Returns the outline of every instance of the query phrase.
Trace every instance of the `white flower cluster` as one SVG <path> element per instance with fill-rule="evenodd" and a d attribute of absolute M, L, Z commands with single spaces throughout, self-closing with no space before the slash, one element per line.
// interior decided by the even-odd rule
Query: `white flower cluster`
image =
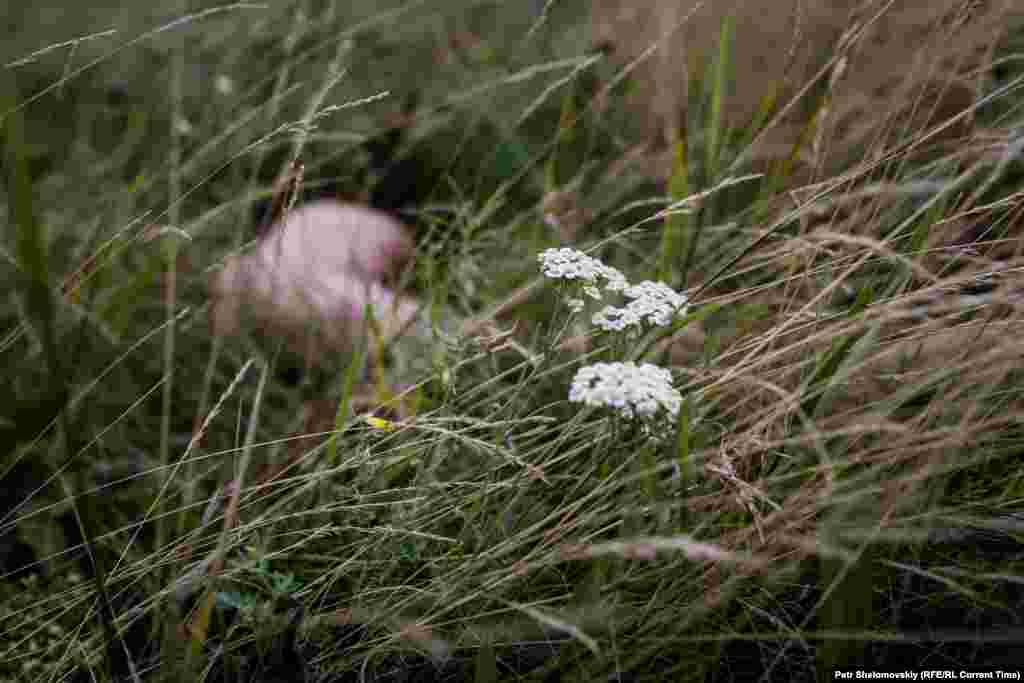
<path fill-rule="evenodd" d="M 661 282 L 646 281 L 631 286 L 621 272 L 582 252 L 568 248 L 544 250 L 538 257 L 544 275 L 550 278 L 581 281 L 583 293 L 593 299 L 601 299 L 598 280 L 605 280 L 604 290 L 621 292 L 628 301 L 625 307 L 607 306 L 592 317 L 593 324 L 607 331 L 620 331 L 645 324 L 653 326 L 668 326 L 677 315 L 685 314 L 688 298 Z M 655 365 L 616 362 L 599 363 L 581 368 L 575 376 L 569 394 L 570 401 L 598 407 L 611 407 L 627 418 L 653 416 L 663 410 L 673 417 L 678 414 L 682 399 L 678 391 L 673 388 L 671 372 Z M 586 304 L 582 298 L 570 298 L 567 303 L 574 314 L 582 311 Z"/>
<path fill-rule="evenodd" d="M 589 256 L 577 250 L 569 248 L 554 248 L 544 250 L 538 256 L 544 276 L 554 279 L 583 280 L 592 285 L 600 278 L 607 280 L 606 290 L 614 291 L 621 291 L 627 287 L 628 283 L 622 273 L 615 268 L 605 265 L 599 260 Z M 588 293 L 592 295 L 597 290 L 589 289 Z"/>
<path fill-rule="evenodd" d="M 538 257 L 544 275 L 554 279 L 581 280 L 585 283 L 582 288 L 584 293 L 592 299 L 599 300 L 603 297 L 596 284 L 599 278 L 606 280 L 605 290 L 621 292 L 630 301 L 625 307 L 607 306 L 592 317 L 593 324 L 606 331 L 620 331 L 646 323 L 653 326 L 668 326 L 676 315 L 684 314 L 687 307 L 687 297 L 661 282 L 647 281 L 631 286 L 621 272 L 577 250 L 566 248 L 544 250 Z M 566 302 L 574 314 L 581 312 L 586 305 L 582 298 L 571 298 Z"/>
<path fill-rule="evenodd" d="M 682 399 L 678 391 L 673 388 L 671 374 L 668 370 L 646 363 L 638 365 L 632 362 L 599 363 L 581 368 L 575 375 L 569 394 L 569 401 L 585 403 L 590 406 L 605 406 L 615 408 L 626 418 L 654 416 L 661 408 L 673 417 L 678 414 Z"/>
<path fill-rule="evenodd" d="M 593 324 L 607 331 L 621 331 L 629 327 L 638 326 L 645 322 L 653 326 L 668 326 L 676 315 L 685 313 L 687 305 L 687 296 L 677 292 L 661 282 L 645 281 L 637 285 L 632 285 L 623 290 L 623 295 L 632 300 L 624 307 L 607 306 L 593 316 Z"/>

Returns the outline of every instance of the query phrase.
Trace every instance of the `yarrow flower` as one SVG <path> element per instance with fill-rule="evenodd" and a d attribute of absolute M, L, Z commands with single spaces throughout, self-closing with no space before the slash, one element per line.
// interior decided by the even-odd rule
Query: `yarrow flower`
<path fill-rule="evenodd" d="M 682 399 L 678 391 L 673 388 L 671 373 L 666 369 L 647 363 L 638 365 L 632 362 L 599 363 L 581 368 L 575 375 L 569 394 L 569 400 L 597 407 L 612 407 L 628 418 L 654 416 L 662 409 L 674 418 L 678 413 Z"/>
<path fill-rule="evenodd" d="M 577 280 L 582 282 L 582 292 L 592 299 L 599 300 L 603 297 L 597 285 L 600 278 L 606 281 L 604 288 L 609 291 L 619 291 L 630 301 L 625 307 L 607 306 L 592 317 L 593 324 L 606 331 L 620 331 L 646 323 L 653 326 L 668 326 L 675 316 L 684 313 L 687 307 L 687 297 L 661 282 L 646 281 L 631 286 L 621 272 L 582 252 L 569 248 L 555 248 L 542 251 L 538 256 L 544 276 L 554 279 Z M 581 298 L 570 298 L 567 303 L 574 313 L 580 312 L 584 306 Z"/>
<path fill-rule="evenodd" d="M 582 280 L 591 285 L 597 282 L 598 278 L 602 278 L 607 281 L 605 288 L 611 291 L 620 291 L 628 287 L 628 282 L 622 273 L 615 268 L 605 265 L 599 260 L 589 256 L 577 250 L 569 248 L 554 248 L 545 250 L 537 256 L 545 276 L 553 279 Z M 597 290 L 589 289 L 588 294 L 592 295 Z"/>
<path fill-rule="evenodd" d="M 607 331 L 621 331 L 629 327 L 640 325 L 644 322 L 656 326 L 668 326 L 674 317 L 685 312 L 687 307 L 687 296 L 677 292 L 661 282 L 645 281 L 637 285 L 627 286 L 622 293 L 631 300 L 626 307 L 607 306 L 593 316 L 593 324 Z"/>

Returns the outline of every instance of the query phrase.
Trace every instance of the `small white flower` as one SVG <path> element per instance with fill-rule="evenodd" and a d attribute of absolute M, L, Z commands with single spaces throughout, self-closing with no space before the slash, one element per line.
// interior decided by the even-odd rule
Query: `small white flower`
<path fill-rule="evenodd" d="M 671 373 L 667 370 L 651 364 L 617 363 L 599 363 L 581 368 L 575 375 L 569 394 L 569 400 L 597 407 L 604 406 L 614 408 L 627 418 L 653 416 L 663 408 L 671 417 L 677 415 L 682 401 L 680 394 L 673 388 Z"/>
<path fill-rule="evenodd" d="M 193 130 L 193 126 L 189 120 L 180 116 L 176 116 L 173 120 L 173 128 L 176 133 L 181 136 L 188 136 L 192 134 Z"/>
<path fill-rule="evenodd" d="M 592 317 L 593 324 L 606 331 L 622 331 L 629 327 L 641 324 L 641 318 L 633 311 L 627 308 L 622 308 L 611 306 L 607 306 Z"/>
<path fill-rule="evenodd" d="M 685 313 L 687 306 L 687 296 L 673 290 L 662 282 L 645 281 L 637 285 L 627 286 L 622 293 L 631 300 L 624 308 L 611 306 L 607 306 L 593 316 L 593 324 L 607 331 L 621 331 L 629 327 L 638 326 L 645 322 L 654 326 L 668 326 L 675 316 Z"/>
<path fill-rule="evenodd" d="M 577 250 L 569 248 L 554 248 L 545 250 L 537 256 L 545 276 L 553 279 L 582 280 L 591 285 L 595 284 L 600 277 L 607 281 L 606 288 L 613 291 L 620 291 L 629 285 L 620 271 L 604 264 L 599 260 L 589 256 Z"/>
<path fill-rule="evenodd" d="M 234 81 L 228 76 L 224 74 L 218 74 L 214 79 L 214 87 L 218 94 L 225 96 L 230 95 L 235 91 Z"/>
<path fill-rule="evenodd" d="M 629 283 L 621 273 L 615 269 L 611 268 L 618 276 L 614 278 L 610 278 L 606 288 L 609 291 L 621 291 L 625 290 L 629 287 Z"/>

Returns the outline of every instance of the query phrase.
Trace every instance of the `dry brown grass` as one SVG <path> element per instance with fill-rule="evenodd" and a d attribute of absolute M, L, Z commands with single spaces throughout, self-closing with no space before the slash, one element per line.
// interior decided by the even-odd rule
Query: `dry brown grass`
<path fill-rule="evenodd" d="M 808 122 L 808 111 L 786 106 L 812 82 L 828 83 L 829 107 L 819 124 L 815 154 L 842 159 L 853 148 L 881 148 L 896 124 L 920 131 L 965 112 L 973 101 L 977 67 L 985 62 L 1003 31 L 1007 15 L 1022 10 L 1010 0 L 969 1 L 961 0 L 739 0 L 672 2 L 604 0 L 593 3 L 592 22 L 594 38 L 611 45 L 620 64 L 634 64 L 632 75 L 637 84 L 631 104 L 643 118 L 651 139 L 674 140 L 680 115 L 685 111 L 688 80 L 712 57 L 723 17 L 735 18 L 734 64 L 735 82 L 723 108 L 729 127 L 746 127 L 766 100 L 774 100 L 781 115 L 759 142 L 753 156 L 772 159 L 788 153 Z M 969 112 L 932 138 L 932 142 L 961 139 L 971 131 Z M 663 162 L 659 171 L 667 176 L 668 168 Z"/>
<path fill-rule="evenodd" d="M 897 182 L 870 185 L 882 160 L 911 162 L 924 153 L 952 160 L 963 173 L 979 162 L 991 163 L 1005 149 L 1006 131 L 979 129 L 972 114 L 979 77 L 1001 32 L 1012 3 L 916 2 L 710 2 L 690 15 L 657 54 L 635 67 L 639 85 L 631 103 L 644 117 L 652 139 L 672 140 L 685 109 L 686 84 L 695 64 L 712 56 L 722 18 L 731 11 L 736 18 L 735 84 L 725 108 L 728 127 L 746 127 L 766 99 L 776 95 L 782 111 L 749 158 L 774 162 L 789 155 L 812 114 L 798 106 L 784 108 L 811 80 L 822 78 L 829 86 L 818 111 L 815 139 L 803 150 L 788 190 L 772 201 L 771 221 L 791 212 L 799 216 L 796 236 L 777 239 L 758 251 L 753 269 L 776 274 L 771 284 L 754 290 L 718 285 L 706 293 L 705 303 L 758 304 L 770 312 L 722 339 L 722 350 L 711 370 L 693 370 L 690 351 L 673 352 L 673 363 L 704 388 L 704 398 L 720 406 L 716 415 L 733 428 L 720 444 L 710 471 L 732 471 L 723 480 L 725 494 L 691 499 L 694 511 L 749 512 L 755 523 L 719 539 L 724 549 L 753 549 L 762 562 L 819 554 L 815 536 L 823 501 L 850 494 L 851 484 L 837 485 L 833 466 L 823 459 L 797 489 L 780 498 L 779 484 L 760 474 L 765 460 L 796 445 L 812 450 L 832 438 L 844 441 L 843 465 L 872 467 L 862 487 L 878 500 L 872 515 L 883 530 L 928 489 L 925 482 L 949 465 L 949 458 L 1013 419 L 982 413 L 974 399 L 980 387 L 995 387 L 1021 364 L 1018 297 L 1021 205 L 985 206 L 974 196 L 962 196 L 929 233 L 922 255 L 909 261 L 880 229 L 880 218 L 902 201 Z M 903 263 L 913 275 L 912 292 L 872 306 L 870 315 L 855 320 L 818 318 L 814 315 L 868 258 Z M 639 10 L 621 2 L 601 2 L 594 11 L 595 33 L 613 41 L 624 64 L 635 58 L 685 16 L 694 2 L 670 10 L 667 3 L 647 3 Z M 797 437 L 789 425 L 800 421 L 806 381 L 816 362 L 842 339 L 863 334 L 876 325 L 878 338 L 871 352 L 844 370 L 834 402 Z M 985 312 L 965 321 L 949 292 L 1000 260 L 1007 274 Z M 942 370 L 954 378 L 910 418 L 879 408 L 899 390 L 925 385 Z M 962 409 L 954 427 L 936 428 L 936 417 L 951 405 Z M 913 315 L 917 305 L 940 296 L 945 296 L 926 318 Z M 957 247 L 962 269 L 954 275 L 948 268 L 951 246 Z M 978 225 L 996 226 L 982 243 L 971 233 Z M 667 156 L 653 164 L 660 177 L 669 176 Z M 828 262 L 833 276 L 824 281 L 818 270 Z M 850 157 L 864 160 L 851 169 Z"/>

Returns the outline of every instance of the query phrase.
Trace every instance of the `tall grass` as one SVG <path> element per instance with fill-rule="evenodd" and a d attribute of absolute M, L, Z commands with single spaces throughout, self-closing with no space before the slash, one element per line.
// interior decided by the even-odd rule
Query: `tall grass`
<path fill-rule="evenodd" d="M 1021 97 L 1020 25 L 1013 24 L 979 64 L 961 65 L 975 92 L 967 108 L 924 118 L 902 100 L 874 113 L 872 138 L 844 118 L 844 84 L 885 4 L 867 2 L 808 83 L 778 83 L 741 125 L 730 116 L 745 25 L 735 17 L 718 24 L 714 51 L 689 63 L 683 103 L 662 150 L 653 149 L 634 97 L 636 65 L 591 48 L 582 5 L 406 4 L 298 2 L 189 8 L 97 54 L 97 40 L 74 44 L 78 53 L 39 51 L 3 71 L 14 99 L 0 105 L 5 152 L 1 267 L 14 295 L 0 302 L 2 375 L 0 549 L 21 547 L 29 567 L 0 555 L 0 672 L 9 679 L 269 680 L 304 669 L 308 680 L 387 680 L 394 670 L 435 680 L 809 680 L 843 668 L 1010 666 L 1020 641 L 1021 413 L 1019 322 Z M 272 195 L 274 178 L 298 158 L 310 187 L 325 183 L 347 198 L 373 195 L 374 174 L 364 141 L 385 134 L 385 121 L 410 114 L 396 156 L 433 164 L 429 177 L 415 179 L 419 258 L 406 280 L 432 304 L 431 336 L 322 360 L 320 392 L 313 398 L 277 379 L 273 345 L 211 336 L 206 283 L 228 254 L 247 248 L 251 205 Z M 588 252 L 635 282 L 659 279 L 689 294 L 687 313 L 641 334 L 604 332 L 570 307 L 574 286 L 542 276 L 536 254 L 559 245 Z M 576 371 L 594 363 L 627 361 L 668 367 L 681 400 L 673 420 L 644 421 L 567 400 Z M 372 355 L 394 389 L 361 393 L 358 380 Z M 365 414 L 366 394 L 407 397 L 413 406 Z M 770 155 L 761 145 L 784 127 L 795 132 Z M 72 126 L 69 144 L 46 132 Z M 39 48 L 67 38 L 39 35 Z"/>

